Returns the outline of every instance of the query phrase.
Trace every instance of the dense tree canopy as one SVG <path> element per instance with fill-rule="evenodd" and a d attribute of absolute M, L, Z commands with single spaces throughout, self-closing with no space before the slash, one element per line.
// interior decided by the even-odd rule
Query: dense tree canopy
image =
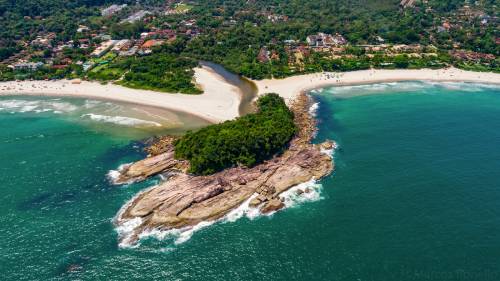
<path fill-rule="evenodd" d="M 191 167 L 190 172 L 197 174 L 210 174 L 235 165 L 252 166 L 272 157 L 283 150 L 296 132 L 296 127 L 293 121 L 293 114 L 286 105 L 283 99 L 276 94 L 267 94 L 257 100 L 258 112 L 219 124 L 209 126 L 195 132 L 189 132 L 175 143 L 175 154 L 176 158 L 189 160 Z"/>

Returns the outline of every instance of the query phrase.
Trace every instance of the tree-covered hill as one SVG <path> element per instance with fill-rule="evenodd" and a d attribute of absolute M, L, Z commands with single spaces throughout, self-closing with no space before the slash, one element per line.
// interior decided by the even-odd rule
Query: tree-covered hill
<path fill-rule="evenodd" d="M 276 94 L 268 94 L 259 98 L 257 102 L 258 112 L 219 124 L 209 126 L 195 132 L 189 132 L 175 143 L 175 158 L 189 160 L 191 166 L 190 173 L 206 175 L 237 165 L 253 166 L 272 157 L 283 150 L 296 132 L 296 127 L 293 121 L 293 114 L 286 105 L 283 99 Z"/>

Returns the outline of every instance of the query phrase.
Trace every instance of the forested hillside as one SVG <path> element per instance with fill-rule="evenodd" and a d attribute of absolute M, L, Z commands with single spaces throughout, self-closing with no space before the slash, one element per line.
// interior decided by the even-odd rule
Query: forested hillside
<path fill-rule="evenodd" d="M 190 80 L 192 72 L 189 68 L 198 60 L 212 61 L 221 64 L 233 72 L 257 79 L 323 71 L 345 71 L 371 68 L 438 68 L 452 65 L 460 68 L 481 71 L 500 71 L 500 46 L 499 9 L 495 0 L 468 1 L 460 0 L 401 0 L 320 0 L 314 1 L 292 0 L 201 0 L 193 1 L 169 0 L 165 1 L 153 0 L 140 1 L 122 0 L 30 0 L 26 1 L 0 0 L 0 67 L 0 80 L 23 79 L 57 79 L 63 77 L 75 77 L 108 81 L 124 80 L 123 84 L 166 91 L 176 90 L 192 94 L 198 91 Z M 161 72 L 155 70 L 137 73 L 159 62 L 171 64 L 160 68 Z M 43 66 L 14 66 L 25 62 L 42 62 Z M 123 41 L 119 46 L 110 51 L 118 41 Z"/>

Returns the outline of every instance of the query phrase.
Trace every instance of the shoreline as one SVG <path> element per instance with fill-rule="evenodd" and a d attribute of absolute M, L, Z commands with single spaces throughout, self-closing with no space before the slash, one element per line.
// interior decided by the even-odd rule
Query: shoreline
<path fill-rule="evenodd" d="M 291 103 L 300 93 L 307 92 L 315 89 L 336 86 L 365 85 L 370 84 L 411 81 L 457 82 L 500 84 L 500 74 L 489 72 L 476 72 L 461 70 L 456 68 L 434 69 L 400 69 L 389 70 L 374 69 L 346 72 L 323 72 L 294 76 L 282 79 L 275 79 L 253 80 L 245 78 L 256 87 L 255 93 L 245 93 L 242 88 L 209 65 L 203 64 L 195 69 L 195 82 L 203 88 L 204 93 L 199 95 L 174 94 L 145 90 L 134 89 L 112 84 L 103 85 L 98 82 L 83 81 L 79 84 L 72 84 L 72 80 L 42 81 L 0 82 L 0 96 L 17 96 L 21 95 L 53 97 L 73 97 L 112 101 L 134 105 L 140 105 L 191 114 L 213 123 L 234 119 L 242 114 L 241 109 L 244 103 L 252 104 L 245 94 L 252 95 L 253 99 L 266 93 L 274 92 L 284 98 L 287 103 Z"/>
<path fill-rule="evenodd" d="M 175 112 L 181 112 L 194 115 L 212 123 L 216 123 L 233 119 L 239 115 L 239 106 L 242 99 L 239 89 L 210 68 L 206 66 L 195 68 L 195 75 L 196 83 L 202 87 L 205 93 L 198 95 L 191 95 L 176 93 L 168 93 L 145 90 L 133 89 L 113 84 L 101 84 L 97 82 L 82 81 L 78 84 L 73 84 L 71 80 L 43 81 L 18 81 L 0 82 L 0 96 L 31 96 L 54 97 L 71 97 L 120 102 L 125 104 L 140 105 L 168 110 Z"/>
<path fill-rule="evenodd" d="M 292 101 L 301 93 L 308 92 L 315 89 L 338 86 L 370 85 L 371 84 L 400 82 L 413 81 L 423 81 L 440 82 L 444 83 L 449 82 L 457 82 L 476 83 L 500 85 L 500 74 L 489 72 L 475 72 L 462 70 L 455 68 L 446 68 L 442 69 L 400 69 L 388 70 L 374 69 L 345 72 L 322 72 L 318 73 L 294 76 L 282 79 L 275 79 L 253 80 L 258 88 L 258 95 L 260 96 L 271 91 L 281 96 L 288 102 Z"/>

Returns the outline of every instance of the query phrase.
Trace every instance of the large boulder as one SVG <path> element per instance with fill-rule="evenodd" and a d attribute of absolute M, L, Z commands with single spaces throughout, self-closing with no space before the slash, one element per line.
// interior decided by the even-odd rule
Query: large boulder
<path fill-rule="evenodd" d="M 261 212 L 265 214 L 276 211 L 282 209 L 285 205 L 283 202 L 278 199 L 274 198 L 276 199 L 273 199 L 264 204 L 264 205 L 260 210 Z"/>

